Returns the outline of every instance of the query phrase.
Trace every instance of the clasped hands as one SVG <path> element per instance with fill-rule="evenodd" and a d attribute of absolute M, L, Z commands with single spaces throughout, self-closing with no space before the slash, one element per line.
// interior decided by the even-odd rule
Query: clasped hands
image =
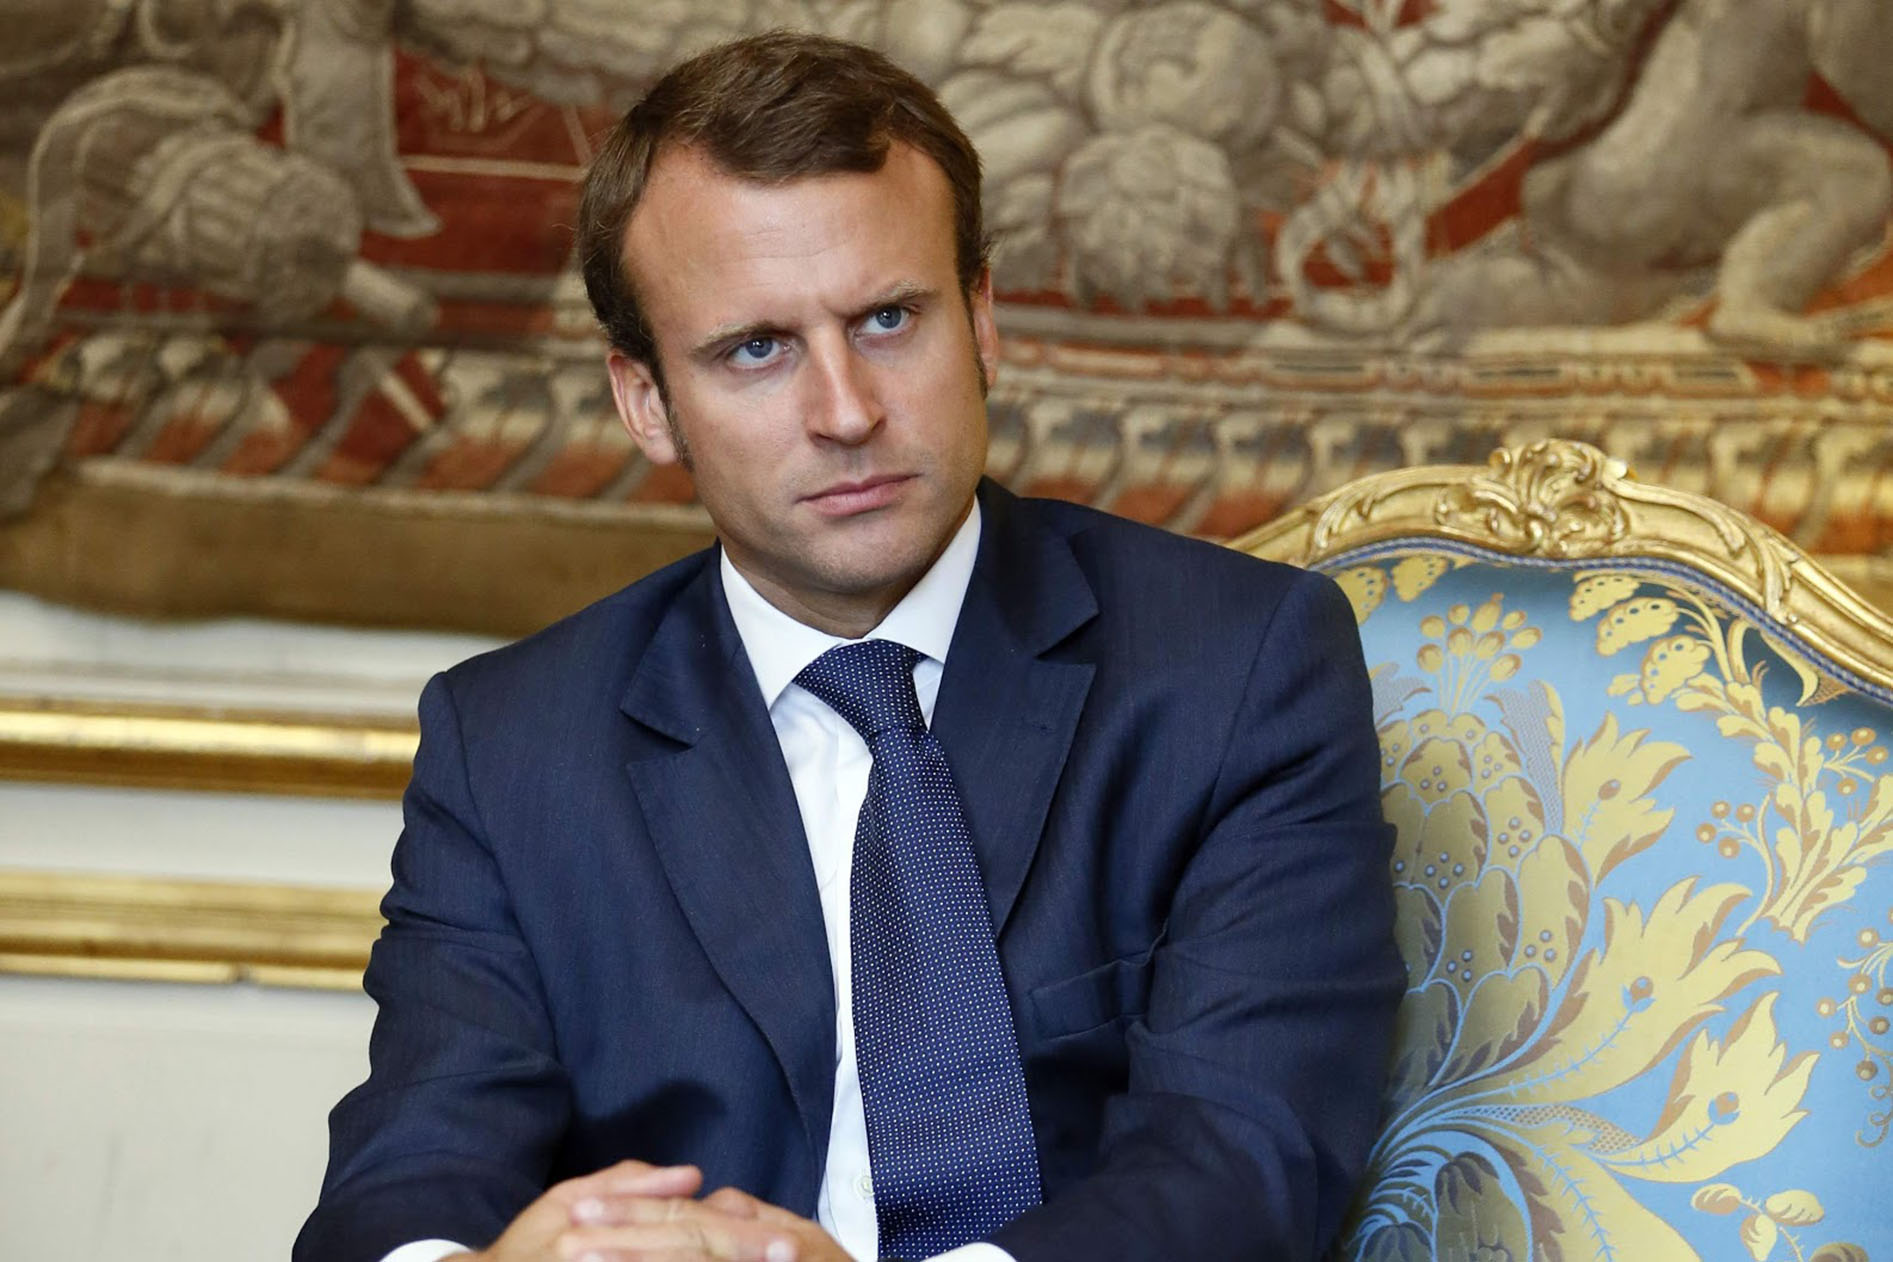
<path fill-rule="evenodd" d="M 514 1219 L 502 1236 L 482 1253 L 455 1256 L 483 1262 L 850 1262 L 841 1247 L 817 1224 L 728 1186 L 698 1200 L 703 1175 L 693 1166 L 658 1167 L 629 1160 L 596 1173 L 555 1185 Z"/>

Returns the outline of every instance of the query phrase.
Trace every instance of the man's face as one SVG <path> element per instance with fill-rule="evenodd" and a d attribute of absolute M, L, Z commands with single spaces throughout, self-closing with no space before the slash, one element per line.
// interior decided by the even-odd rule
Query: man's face
<path fill-rule="evenodd" d="M 997 342 L 987 281 L 968 299 L 957 284 L 950 189 L 938 165 L 917 150 L 897 142 L 875 174 L 837 173 L 766 186 L 729 176 L 691 149 L 662 151 L 627 229 L 624 255 L 663 368 L 663 393 L 648 366 L 614 353 L 609 365 L 620 415 L 646 458 L 663 465 L 684 458 L 731 560 L 770 602 L 801 620 L 841 634 L 862 635 L 924 574 L 968 512 L 987 451 L 984 381 L 997 369 Z"/>

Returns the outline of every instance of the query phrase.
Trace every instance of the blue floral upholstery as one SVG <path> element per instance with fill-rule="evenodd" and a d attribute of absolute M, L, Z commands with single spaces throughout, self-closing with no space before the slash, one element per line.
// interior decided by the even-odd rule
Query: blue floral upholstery
<path fill-rule="evenodd" d="M 1395 825 L 1400 944 L 1411 977 L 1371 1170 L 1338 1256 L 1363 1262 L 1752 1259 L 1803 1262 L 1893 1262 L 1893 766 L 1893 692 L 1809 652 L 1741 596 L 1674 562 L 1532 560 L 1441 540 L 1405 540 L 1352 549 L 1319 561 L 1353 600 L 1373 675 L 1388 817 Z"/>

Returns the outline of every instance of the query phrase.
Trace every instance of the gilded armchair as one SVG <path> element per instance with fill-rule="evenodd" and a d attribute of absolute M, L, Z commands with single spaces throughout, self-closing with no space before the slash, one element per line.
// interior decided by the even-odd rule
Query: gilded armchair
<path fill-rule="evenodd" d="M 1704 498 L 1637 483 L 1596 448 L 1556 440 L 1495 453 L 1489 468 L 1420 468 L 1365 478 L 1235 542 L 1239 548 L 1329 572 L 1353 600 L 1372 672 L 1403 949 L 1410 978 L 1372 1166 L 1338 1255 L 1349 1260 L 1531 1260 L 1893 1262 L 1893 766 L 1893 626 L 1769 528 Z"/>

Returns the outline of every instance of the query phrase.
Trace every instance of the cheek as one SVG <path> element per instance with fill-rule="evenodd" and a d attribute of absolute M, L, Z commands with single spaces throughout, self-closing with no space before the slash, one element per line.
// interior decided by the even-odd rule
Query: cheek
<path fill-rule="evenodd" d="M 968 413 L 983 412 L 987 389 L 985 368 L 969 332 L 962 328 L 958 336 L 930 349 L 897 372 L 894 387 L 908 405 L 936 418 L 943 424 L 953 421 L 964 422 Z"/>
<path fill-rule="evenodd" d="M 746 523 L 749 532 L 785 530 L 798 487 L 808 480 L 797 473 L 809 463 L 792 449 L 793 445 L 751 434 L 736 440 L 725 434 L 712 455 L 700 446 L 694 450 L 696 466 L 694 481 L 700 502 L 728 524 Z"/>
<path fill-rule="evenodd" d="M 706 392 L 698 392 L 671 412 L 675 433 L 690 449 L 699 483 L 710 482 L 727 489 L 764 485 L 776 479 L 793 446 L 792 404 L 784 398 L 761 395 L 711 399 Z"/>

